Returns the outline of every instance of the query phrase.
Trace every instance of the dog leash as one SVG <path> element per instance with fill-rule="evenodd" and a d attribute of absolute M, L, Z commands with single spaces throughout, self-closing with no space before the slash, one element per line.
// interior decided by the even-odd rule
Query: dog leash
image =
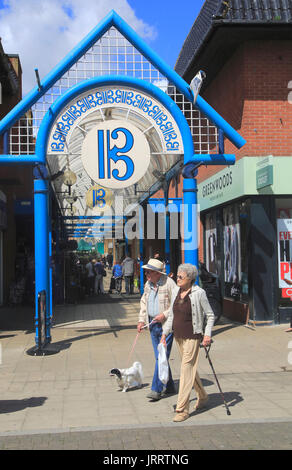
<path fill-rule="evenodd" d="M 134 342 L 132 346 L 132 348 L 129 354 L 127 362 L 127 368 L 129 365 L 130 359 L 131 357 L 137 342 L 138 338 L 140 334 L 140 332 L 138 332 L 135 338 Z M 151 322 L 145 325 L 141 328 L 141 330 L 145 328 L 150 326 L 153 322 L 155 322 L 153 319 Z"/>

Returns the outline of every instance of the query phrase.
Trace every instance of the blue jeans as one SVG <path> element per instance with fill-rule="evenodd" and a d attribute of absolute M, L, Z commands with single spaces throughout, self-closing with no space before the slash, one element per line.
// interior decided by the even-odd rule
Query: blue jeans
<path fill-rule="evenodd" d="M 154 374 L 152 382 L 151 390 L 160 393 L 163 391 L 164 385 L 160 380 L 158 374 L 158 352 L 157 347 L 160 342 L 162 334 L 162 327 L 161 323 L 157 322 L 150 326 L 150 332 L 155 358 L 155 367 Z M 173 334 L 171 333 L 166 337 L 167 351 L 167 359 L 169 359 L 170 354 L 173 341 Z M 173 381 L 170 366 L 169 368 L 169 378 L 168 382 L 166 386 L 166 390 L 170 389 L 174 387 L 174 383 Z M 150 320 L 151 322 L 151 317 Z"/>

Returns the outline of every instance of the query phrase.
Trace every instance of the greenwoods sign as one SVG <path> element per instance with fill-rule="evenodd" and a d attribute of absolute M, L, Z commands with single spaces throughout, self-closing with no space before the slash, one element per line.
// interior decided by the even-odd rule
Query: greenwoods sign
<path fill-rule="evenodd" d="M 292 166 L 291 157 L 274 157 L 270 156 L 268 160 L 268 166 L 266 166 L 267 157 L 245 157 L 237 161 L 233 167 L 228 167 L 202 182 L 198 186 L 198 201 L 200 205 L 200 210 L 203 211 L 216 206 L 244 196 L 266 194 L 291 194 L 291 176 Z M 263 183 L 262 172 L 267 172 L 268 167 L 268 175 Z"/>

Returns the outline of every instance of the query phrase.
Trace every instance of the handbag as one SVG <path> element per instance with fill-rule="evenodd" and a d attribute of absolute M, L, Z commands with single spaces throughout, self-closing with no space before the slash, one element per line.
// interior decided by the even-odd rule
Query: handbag
<path fill-rule="evenodd" d="M 102 276 L 105 277 L 106 277 L 107 273 L 104 269 L 102 272 Z"/>
<path fill-rule="evenodd" d="M 158 350 L 158 375 L 161 382 L 165 385 L 167 384 L 169 377 L 169 369 L 168 362 L 166 354 L 166 350 L 165 346 L 161 343 L 160 342 L 157 348 Z"/>

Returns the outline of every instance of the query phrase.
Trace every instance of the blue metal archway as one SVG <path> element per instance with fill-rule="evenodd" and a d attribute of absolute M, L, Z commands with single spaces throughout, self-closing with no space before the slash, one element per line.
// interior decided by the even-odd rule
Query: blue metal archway
<path fill-rule="evenodd" d="M 36 157 L 41 169 L 35 173 L 35 185 L 34 189 L 35 207 L 35 251 L 36 295 L 45 289 L 47 296 L 47 311 L 46 334 L 49 342 L 50 338 L 50 320 L 49 316 L 51 292 L 50 280 L 49 251 L 50 223 L 48 210 L 49 204 L 49 190 L 45 175 L 46 173 L 45 167 L 48 141 L 51 129 L 59 114 L 71 100 L 85 92 L 103 86 L 122 85 L 145 92 L 157 100 L 167 109 L 174 119 L 180 131 L 184 149 L 184 164 L 190 162 L 194 154 L 193 140 L 188 124 L 182 112 L 169 96 L 160 89 L 152 84 L 139 79 L 121 76 L 110 76 L 106 77 L 99 77 L 84 81 L 71 89 L 54 102 L 43 119 L 38 134 L 35 151 Z M 184 232 L 190 239 L 185 250 L 185 261 L 197 265 L 198 261 L 197 236 L 196 211 L 197 197 L 195 180 L 192 178 L 184 180 L 183 186 L 185 210 L 185 221 Z"/>
<path fill-rule="evenodd" d="M 47 297 L 46 339 L 50 343 L 50 316 L 51 306 L 50 257 L 49 247 L 50 243 L 49 193 L 46 166 L 46 156 L 49 132 L 58 114 L 69 101 L 80 93 L 97 86 L 122 83 L 145 91 L 163 104 L 174 118 L 181 133 L 185 152 L 184 157 L 185 168 L 183 184 L 184 220 L 184 236 L 187 243 L 185 253 L 185 261 L 197 264 L 198 257 L 197 240 L 197 214 L 196 210 L 197 198 L 195 174 L 193 170 L 195 165 L 204 164 L 210 165 L 233 164 L 235 160 L 235 155 L 225 155 L 222 147 L 218 155 L 202 155 L 194 154 L 192 137 L 189 127 L 183 114 L 173 100 L 165 93 L 149 82 L 135 78 L 115 75 L 89 79 L 72 88 L 51 105 L 41 124 L 38 132 L 36 146 L 34 155 L 14 155 L 6 154 L 0 156 L 0 165 L 27 164 L 36 166 L 34 173 L 35 231 L 36 308 L 36 334 L 38 327 L 38 293 L 46 290 Z M 89 48 L 113 26 L 155 67 L 182 93 L 187 100 L 194 104 L 194 97 L 190 86 L 157 55 L 124 21 L 116 12 L 111 11 L 30 93 L 0 122 L 0 134 L 7 131 L 13 124 L 17 120 L 67 72 Z M 198 95 L 195 106 L 216 125 L 233 144 L 239 148 L 245 144 L 244 140 L 202 97 Z"/>

